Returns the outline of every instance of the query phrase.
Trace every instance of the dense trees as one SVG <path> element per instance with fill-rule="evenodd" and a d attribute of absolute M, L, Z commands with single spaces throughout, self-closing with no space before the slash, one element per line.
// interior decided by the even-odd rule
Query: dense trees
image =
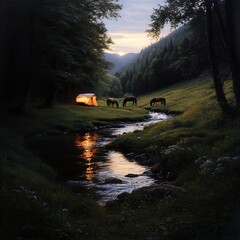
<path fill-rule="evenodd" d="M 118 12 L 121 7 L 116 0 L 105 0 L 93 1 L 85 0 L 81 1 L 75 0 L 64 0 L 60 1 L 54 0 L 0 0 L 0 54 L 1 94 L 2 100 L 18 103 L 19 110 L 23 112 L 27 112 L 31 96 L 36 97 L 45 98 L 43 106 L 48 107 L 52 106 L 57 95 L 64 100 L 70 100 L 78 90 L 94 90 L 101 78 L 105 78 L 108 63 L 103 60 L 103 51 L 108 48 L 111 43 L 111 39 L 107 37 L 105 25 L 102 23 L 103 18 L 114 18 L 118 16 Z"/>
<path fill-rule="evenodd" d="M 124 68 L 118 74 L 123 86 L 124 92 L 132 92 L 136 94 L 140 94 L 162 88 L 177 82 L 185 80 L 189 80 L 197 76 L 208 69 L 209 64 L 207 51 L 207 47 L 205 39 L 205 33 L 202 27 L 202 21 L 198 20 L 195 24 L 195 27 L 190 29 L 189 25 L 182 26 L 163 39 L 141 51 L 137 58 L 130 64 Z"/>
<path fill-rule="evenodd" d="M 233 24 L 231 20 L 236 14 L 232 7 L 238 1 L 231 1 L 227 0 L 225 1 L 226 5 L 223 5 L 224 1 L 222 0 L 204 0 L 184 1 L 167 0 L 165 4 L 154 10 L 154 12 L 151 18 L 152 18 L 151 28 L 149 32 L 154 35 L 159 35 L 162 29 L 167 22 L 171 23 L 172 27 L 176 27 L 180 24 L 188 22 L 192 22 L 201 16 L 205 16 L 206 22 L 206 26 L 208 38 L 209 54 L 211 62 L 215 89 L 218 102 L 221 109 L 224 113 L 230 113 L 232 112 L 225 96 L 223 89 L 223 82 L 220 75 L 219 63 L 217 54 L 216 45 L 216 35 L 220 30 L 222 34 L 222 40 L 226 47 L 227 54 L 229 58 L 229 63 L 232 71 L 234 91 L 237 105 L 239 106 L 239 76 L 236 69 L 234 64 L 233 53 L 231 49 L 234 45 L 225 34 L 228 33 L 225 30 L 225 23 L 224 19 L 225 15 L 221 15 L 226 11 L 227 12 L 228 32 L 231 31 Z"/>
<path fill-rule="evenodd" d="M 239 1 L 207 0 L 182 1 L 168 0 L 165 4 L 154 10 L 150 33 L 157 36 L 168 21 L 174 27 L 188 23 L 167 37 L 141 51 L 137 58 L 114 77 L 106 76 L 106 68 L 110 65 L 103 59 L 103 51 L 108 48 L 111 43 L 111 39 L 107 37 L 105 26 L 102 22 L 103 18 L 113 18 L 118 17 L 118 12 L 121 7 L 116 0 L 83 1 L 75 0 L 0 0 L 0 92 L 1 102 L 13 102 L 22 113 L 27 111 L 31 98 L 40 98 L 42 102 L 42 107 L 52 107 L 57 97 L 63 101 L 71 101 L 78 91 L 97 91 L 102 94 L 110 93 L 115 96 L 128 92 L 139 94 L 165 87 L 173 83 L 194 78 L 208 69 L 210 59 L 213 69 L 214 83 L 219 104 L 224 113 L 231 111 L 223 90 L 222 70 L 230 67 L 233 78 L 233 87 L 236 98 L 236 105 L 240 106 L 240 53 L 238 39 L 240 34 L 238 18 Z"/>
<path fill-rule="evenodd" d="M 106 77 L 101 79 L 100 83 L 99 81 L 97 92 L 102 96 L 120 97 L 122 97 L 123 93 L 122 85 L 120 80 L 118 77 L 110 75 L 106 75 Z"/>
<path fill-rule="evenodd" d="M 157 43 L 143 50 L 135 61 L 118 73 L 121 80 L 125 92 L 133 92 L 139 94 L 161 88 L 179 81 L 191 79 L 208 70 L 211 63 L 215 89 L 218 103 L 223 112 L 232 114 L 235 112 L 229 104 L 225 96 L 224 89 L 224 82 L 230 69 L 232 73 L 233 86 L 236 102 L 236 106 L 239 107 L 240 87 L 239 48 L 238 37 L 240 33 L 237 14 L 240 4 L 235 1 L 212 0 L 210 1 L 203 0 L 185 1 L 168 0 L 165 4 L 154 10 L 150 27 L 149 34 L 153 36 L 159 36 L 162 29 L 166 23 L 170 23 L 172 28 L 176 28 L 181 25 L 187 24 L 171 34 Z"/>

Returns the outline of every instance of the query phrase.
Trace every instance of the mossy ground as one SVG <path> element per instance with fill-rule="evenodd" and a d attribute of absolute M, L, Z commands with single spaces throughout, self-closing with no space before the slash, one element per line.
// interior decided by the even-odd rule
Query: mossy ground
<path fill-rule="evenodd" d="M 138 107 L 129 105 L 125 108 L 117 108 L 106 107 L 105 99 L 99 99 L 100 107 L 82 107 L 74 105 L 60 105 L 53 109 L 38 109 L 33 106 L 31 112 L 25 116 L 17 116 L 13 114 L 3 112 L 0 130 L 1 136 L 0 143 L 1 175 L 1 239 L 77 239 L 205 239 L 238 239 L 239 199 L 239 165 L 229 165 L 223 174 L 215 175 L 213 169 L 209 168 L 204 173 L 195 163 L 196 159 L 205 156 L 216 165 L 219 158 L 226 156 L 232 158 L 240 155 L 240 128 L 239 119 L 224 118 L 221 114 L 217 105 L 211 79 L 202 78 L 170 87 L 161 91 L 138 97 Z M 145 118 L 149 109 L 160 111 L 180 113 L 170 120 L 146 127 L 144 131 L 139 131 L 121 136 L 109 146 L 128 152 L 146 153 L 153 161 L 160 164 L 165 172 L 171 171 L 175 173 L 177 177 L 174 183 L 186 189 L 187 194 L 180 197 L 172 197 L 151 201 L 140 202 L 136 199 L 131 199 L 123 204 L 110 208 L 98 206 L 91 198 L 84 196 L 75 196 L 64 183 L 59 182 L 53 169 L 46 165 L 26 148 L 25 140 L 35 134 L 57 134 L 63 131 L 83 131 L 98 125 L 105 125 L 124 120 L 131 121 Z M 167 105 L 149 107 L 150 98 L 160 96 L 167 98 Z M 231 83 L 226 81 L 225 86 L 228 99 L 232 101 Z"/>

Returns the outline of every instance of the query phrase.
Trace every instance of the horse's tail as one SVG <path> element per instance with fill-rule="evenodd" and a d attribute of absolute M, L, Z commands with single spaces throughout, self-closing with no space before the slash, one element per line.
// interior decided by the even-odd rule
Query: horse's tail
<path fill-rule="evenodd" d="M 166 104 L 166 99 L 164 97 L 164 107 Z"/>
<path fill-rule="evenodd" d="M 135 98 L 135 105 L 137 105 L 137 98 Z"/>
<path fill-rule="evenodd" d="M 123 107 L 125 107 L 125 103 L 126 104 L 124 99 L 123 103 Z"/>

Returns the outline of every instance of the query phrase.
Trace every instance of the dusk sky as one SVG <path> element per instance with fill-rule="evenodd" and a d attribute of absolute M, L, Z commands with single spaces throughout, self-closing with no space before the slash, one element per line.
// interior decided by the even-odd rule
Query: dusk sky
<path fill-rule="evenodd" d="M 107 52 L 116 53 L 122 55 L 128 53 L 138 53 L 144 48 L 148 46 L 155 41 L 147 37 L 146 29 L 148 29 L 151 22 L 151 16 L 153 12 L 153 8 L 157 8 L 159 4 L 163 4 L 166 0 L 119 0 L 119 3 L 123 5 L 122 9 L 120 12 L 121 17 L 116 20 L 109 20 L 105 21 L 106 27 L 108 30 L 108 34 L 112 39 L 114 43 L 111 47 L 111 51 Z M 169 28 L 165 28 L 162 32 L 161 37 L 166 36 L 169 32 Z"/>

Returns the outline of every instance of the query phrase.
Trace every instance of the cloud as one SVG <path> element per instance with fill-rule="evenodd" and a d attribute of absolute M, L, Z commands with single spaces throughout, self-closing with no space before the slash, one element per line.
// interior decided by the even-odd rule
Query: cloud
<path fill-rule="evenodd" d="M 113 39 L 114 43 L 111 47 L 111 51 L 107 51 L 110 52 L 116 53 L 121 52 L 125 53 L 132 52 L 136 53 L 138 52 L 142 49 L 148 46 L 153 43 L 155 42 L 149 38 L 146 33 L 112 33 L 108 35 Z"/>
<path fill-rule="evenodd" d="M 149 22 L 150 24 L 150 16 L 153 12 L 153 8 L 158 6 L 159 1 L 157 0 L 150 1 L 146 0 L 133 1 L 125 0 L 120 0 L 120 4 L 123 4 L 123 8 L 120 12 L 121 17 L 119 19 L 115 20 L 110 20 L 106 21 L 109 32 L 120 32 L 118 31 L 127 32 L 140 32 L 144 32 L 148 27 Z"/>
<path fill-rule="evenodd" d="M 108 35 L 111 37 L 115 44 L 111 47 L 113 51 L 123 52 L 127 53 L 128 52 L 137 52 L 141 51 L 141 49 L 146 47 L 152 43 L 152 40 L 148 38 L 146 31 L 149 27 L 151 21 L 150 17 L 153 12 L 153 8 L 157 8 L 159 4 L 163 3 L 165 0 L 119 0 L 119 4 L 123 4 L 123 8 L 120 12 L 121 18 L 114 20 L 106 20 L 105 23 L 108 30 Z M 166 35 L 166 32 L 163 33 Z"/>

